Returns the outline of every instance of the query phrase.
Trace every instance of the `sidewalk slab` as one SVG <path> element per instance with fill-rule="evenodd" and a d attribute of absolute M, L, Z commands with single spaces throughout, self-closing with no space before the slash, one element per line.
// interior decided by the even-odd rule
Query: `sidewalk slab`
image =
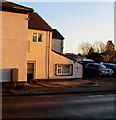
<path fill-rule="evenodd" d="M 100 87 L 83 87 L 85 88 L 81 87 L 74 87 L 70 88 L 72 87 L 66 88 L 47 88 L 33 89 L 20 90 L 20 93 L 19 90 L 11 90 L 10 93 L 3 93 L 3 96 L 19 96 L 24 95 L 22 96 L 29 95 L 45 95 L 60 94 L 72 94 L 77 93 L 75 94 L 82 93 L 89 93 L 104 92 L 114 92 L 114 93 L 116 92 L 115 88 L 116 86 L 104 86 Z"/>
<path fill-rule="evenodd" d="M 15 96 L 24 95 L 22 96 L 27 95 L 41 95 L 58 94 L 65 94 L 84 93 L 88 93 L 105 92 L 115 92 L 115 90 L 116 84 L 115 84 L 112 82 L 106 82 L 92 81 L 80 79 L 75 79 L 77 80 L 65 80 L 61 81 L 63 80 L 57 81 L 37 81 L 33 83 L 28 83 L 22 86 L 18 86 L 15 88 L 3 88 L 2 91 L 2 96 Z"/>

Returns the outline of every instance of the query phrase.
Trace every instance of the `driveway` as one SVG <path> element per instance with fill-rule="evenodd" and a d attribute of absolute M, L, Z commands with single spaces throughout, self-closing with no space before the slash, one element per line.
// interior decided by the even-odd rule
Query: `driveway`
<path fill-rule="evenodd" d="M 84 79 L 87 81 L 93 82 L 100 85 L 116 85 L 116 77 L 96 77 L 89 79 Z"/>

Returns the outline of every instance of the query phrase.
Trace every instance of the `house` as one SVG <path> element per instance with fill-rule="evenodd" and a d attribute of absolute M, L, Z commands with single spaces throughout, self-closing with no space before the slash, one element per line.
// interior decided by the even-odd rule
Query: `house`
<path fill-rule="evenodd" d="M 55 29 L 53 29 L 52 36 L 52 50 L 53 50 L 59 53 L 63 54 L 63 48 L 64 42 L 63 44 L 64 40 L 64 37 Z"/>
<path fill-rule="evenodd" d="M 45 80 L 52 79 L 68 79 L 81 78 L 82 76 L 82 65 L 78 63 L 78 62 L 67 57 L 63 54 L 63 41 L 64 39 L 60 33 L 56 30 L 52 29 L 42 17 L 31 8 L 26 7 L 10 2 L 2 2 L 2 11 L 0 11 L 2 15 L 2 25 L 1 23 L 2 29 L 2 49 L 2 65 L 1 69 L 3 74 L 2 77 L 2 81 L 5 82 L 13 81 L 18 82 L 28 82 L 32 79 L 47 79 Z M 54 40 L 58 42 L 56 46 Z"/>
<path fill-rule="evenodd" d="M 1 80 L 4 82 L 7 82 L 13 80 L 18 79 L 18 81 L 26 81 L 27 77 L 27 50 L 28 28 L 28 14 L 34 11 L 32 10 L 34 9 L 26 7 L 10 2 L 1 2 L 0 0 L 0 16 L 1 14 L 0 21 L 0 27 L 2 32 L 0 32 L 1 46 L 0 47 L 1 55 L 0 53 L 1 61 L 2 65 L 0 67 L 2 76 Z M 13 74 L 10 73 L 16 73 L 15 69 L 18 69 L 18 76 L 16 76 Z"/>
<path fill-rule="evenodd" d="M 28 53 L 27 57 L 28 63 L 27 62 L 28 74 L 28 79 L 64 79 L 81 78 L 82 76 L 82 66 L 74 60 L 68 58 L 64 55 L 63 54 L 63 43 L 62 43 L 64 38 L 63 37 L 56 29 L 52 29 L 41 17 L 38 13 L 33 12 L 29 14 L 28 39 Z"/>
<path fill-rule="evenodd" d="M 29 14 L 28 35 L 28 45 L 27 62 L 27 74 L 28 80 L 33 79 L 47 79 L 48 73 L 48 64 L 50 57 L 49 59 L 50 48 L 51 50 L 50 45 L 50 41 L 52 37 L 52 29 L 39 15 L 35 12 L 31 12 L 33 13 Z"/>

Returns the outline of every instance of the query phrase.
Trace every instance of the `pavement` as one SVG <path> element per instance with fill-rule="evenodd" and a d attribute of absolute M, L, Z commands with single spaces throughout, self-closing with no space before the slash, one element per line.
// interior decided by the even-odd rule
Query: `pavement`
<path fill-rule="evenodd" d="M 116 76 L 115 78 L 100 78 L 84 79 L 65 80 L 54 80 L 44 81 L 42 80 L 38 81 L 34 81 L 31 83 L 27 83 L 18 85 L 15 87 L 3 87 L 2 90 L 2 96 L 18 96 L 35 95 L 45 95 L 62 94 L 69 94 L 76 93 L 74 94 L 81 93 L 92 93 L 103 92 L 103 93 L 107 92 L 111 92 L 115 93 L 116 89 L 115 91 L 116 83 L 114 81 L 116 80 Z"/>

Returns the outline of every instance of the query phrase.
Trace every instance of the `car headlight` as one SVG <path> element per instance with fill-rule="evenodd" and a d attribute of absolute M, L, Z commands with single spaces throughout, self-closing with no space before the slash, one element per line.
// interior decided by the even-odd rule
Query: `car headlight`
<path fill-rule="evenodd" d="M 100 72 L 105 73 L 107 71 L 103 70 L 100 70 Z"/>
<path fill-rule="evenodd" d="M 114 71 L 112 70 L 109 72 L 114 73 Z"/>

